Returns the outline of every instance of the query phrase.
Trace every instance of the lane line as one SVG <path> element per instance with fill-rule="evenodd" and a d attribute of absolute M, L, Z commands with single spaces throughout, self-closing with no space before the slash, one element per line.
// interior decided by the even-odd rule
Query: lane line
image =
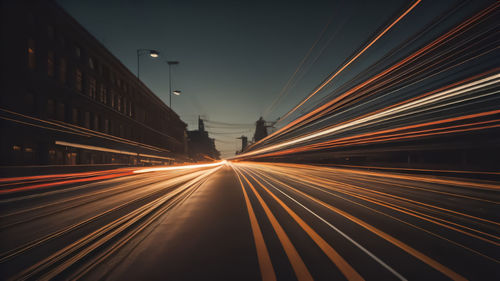
<path fill-rule="evenodd" d="M 247 174 L 265 190 L 270 196 L 284 208 L 287 212 L 301 227 L 321 249 L 337 267 L 348 280 L 364 280 L 364 278 L 335 250 L 318 234 L 303 220 L 282 201 L 271 192 L 259 181 L 254 177 L 247 171 Z"/>
<path fill-rule="evenodd" d="M 369 224 L 362 220 L 320 200 L 316 198 L 289 185 L 284 184 L 289 188 L 294 191 L 314 201 L 324 207 L 346 218 L 359 225 L 389 242 L 396 246 L 442 273 L 447 276 L 453 280 L 459 280 L 463 281 L 468 280 L 462 276 L 445 266 L 430 257 L 415 249 L 403 242 L 396 238 Z"/>
<path fill-rule="evenodd" d="M 253 235 L 256 249 L 261 276 L 263 281 L 272 281 L 276 280 L 276 277 L 269 254 L 268 250 L 265 243 L 260 227 L 247 193 L 239 175 L 236 171 L 235 173 L 239 182 L 245 199 L 245 203 L 247 208 Z M 230 165 L 233 170 L 234 172 L 234 166 Z"/>
<path fill-rule="evenodd" d="M 423 182 L 435 184 L 441 184 L 454 187 L 458 186 L 462 188 L 469 188 L 483 190 L 500 190 L 500 184 L 493 184 L 477 182 L 467 181 L 466 180 L 433 178 L 428 175 L 427 176 L 423 176 L 404 174 L 396 174 L 388 172 L 376 171 L 365 171 L 353 169 L 324 167 L 299 164 L 281 163 L 263 163 L 260 165 L 266 165 L 274 168 L 278 166 L 280 167 L 291 168 L 302 170 L 306 169 L 318 172 L 325 172 L 329 173 L 334 172 L 342 172 L 368 176 L 381 177 L 385 179 L 389 178 L 406 180 L 407 181 Z"/>
<path fill-rule="evenodd" d="M 294 176 L 287 174 L 288 178 L 294 178 L 303 184 L 307 181 L 312 184 L 318 185 L 324 188 L 345 194 L 351 196 L 379 205 L 407 214 L 421 219 L 441 226 L 461 233 L 484 241 L 485 242 L 493 244 L 496 246 L 500 245 L 499 243 L 461 229 L 461 228 L 481 234 L 499 240 L 498 236 L 476 229 L 447 220 L 430 215 L 398 205 L 394 202 L 405 203 L 409 203 L 404 201 L 399 201 L 395 198 L 393 203 L 391 203 L 386 199 L 394 199 L 389 196 L 386 198 L 382 197 L 378 199 L 369 192 L 374 192 L 373 189 L 366 193 L 369 195 L 363 195 L 355 188 L 348 184 L 332 180 L 328 181 L 321 178 L 316 178 L 302 174 L 301 177 Z M 428 211 L 437 213 L 443 215 L 449 215 L 449 214 L 421 206 L 414 205 Z M 349 191 L 350 188 L 354 191 Z M 281 174 L 283 172 L 277 172 Z M 475 222 L 476 224 L 481 222 Z"/>
<path fill-rule="evenodd" d="M 317 182 L 323 182 L 326 184 L 330 184 L 334 183 L 338 185 L 344 185 L 342 186 L 357 190 L 361 190 L 370 193 L 374 193 L 383 196 L 399 200 L 404 201 L 418 205 L 426 207 L 435 209 L 441 211 L 451 213 L 455 215 L 463 216 L 471 219 L 481 221 L 499 226 L 500 226 L 500 222 L 497 222 L 479 217 L 460 212 L 426 203 L 410 199 L 396 195 L 391 194 L 386 192 L 379 191 L 372 189 L 366 188 L 356 185 L 338 181 L 328 178 L 328 180 L 311 178 L 310 176 L 304 175 L 303 176 L 311 179 Z"/>
<path fill-rule="evenodd" d="M 387 196 L 386 200 L 378 199 L 371 194 L 367 195 L 362 195 L 357 191 L 349 191 L 345 188 L 352 188 L 351 185 L 331 180 L 330 182 L 319 179 L 315 179 L 308 176 L 303 175 L 303 177 L 309 179 L 310 182 L 327 189 L 336 191 L 367 201 L 407 214 L 421 219 L 461 233 L 481 240 L 485 242 L 490 243 L 496 246 L 500 246 L 500 243 L 491 240 L 458 228 L 458 227 L 484 235 L 495 239 L 500 240 L 498 236 L 476 229 L 447 220 L 443 219 L 404 207 L 404 206 L 389 202 L 387 199 L 392 199 L 396 202 L 399 202 L 391 196 Z M 414 204 L 418 207 L 431 212 L 435 212 L 442 215 L 447 215 L 446 213 L 437 211 Z M 332 187 L 333 183 L 337 185 L 337 187 Z M 404 200 L 400 202 L 407 203 Z"/>
<path fill-rule="evenodd" d="M 402 184 L 385 180 L 379 180 L 368 177 L 364 177 L 356 178 L 352 177 L 350 178 L 346 177 L 346 178 L 357 181 L 361 180 L 369 182 L 378 183 L 380 183 L 386 185 L 390 185 L 404 188 L 411 189 L 440 194 L 443 194 L 447 196 L 451 196 L 456 197 L 463 198 L 471 200 L 480 201 L 493 204 L 500 205 L 500 201 L 494 201 L 471 196 L 454 193 L 426 188 L 421 187 Z"/>
<path fill-rule="evenodd" d="M 407 279 L 375 255 L 361 245 L 349 236 L 333 225 L 322 217 L 317 214 L 278 188 L 263 178 L 261 177 L 263 176 L 278 183 L 285 184 L 280 181 L 262 173 L 263 172 L 258 172 L 261 176 L 260 178 L 272 187 L 305 209 L 316 217 L 322 221 L 338 233 L 356 246 L 365 253 L 372 258 L 382 266 L 392 273 L 401 280 L 407 280 Z"/>
<path fill-rule="evenodd" d="M 474 253 L 482 257 L 492 261 L 500 264 L 500 261 L 493 258 L 484 254 L 459 243 L 432 232 L 423 228 L 388 214 L 376 209 L 372 208 L 360 203 L 349 199 L 329 191 L 323 189 L 313 185 L 313 184 L 301 181 L 297 179 L 289 179 L 295 182 L 323 192 L 341 199 L 356 205 L 360 206 L 369 210 L 385 216 L 407 225 L 417 229 L 444 240 L 457 246 Z M 344 193 L 351 196 L 356 197 L 356 195 Z M 338 192 L 341 190 L 334 190 Z M 277 180 L 275 181 L 282 182 Z M 363 200 L 365 199 L 359 198 Z"/>
<path fill-rule="evenodd" d="M 277 220 L 267 205 L 251 183 L 237 167 L 235 170 L 239 173 L 247 183 L 254 194 L 257 198 L 277 235 L 280 241 L 291 264 L 296 276 L 299 281 L 314 280 L 311 275 L 305 264 L 290 240 L 286 233 Z"/>

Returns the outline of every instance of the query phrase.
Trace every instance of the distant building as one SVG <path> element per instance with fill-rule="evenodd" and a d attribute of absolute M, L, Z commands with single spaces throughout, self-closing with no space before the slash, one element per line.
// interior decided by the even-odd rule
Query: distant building
<path fill-rule="evenodd" d="M 248 145 L 248 139 L 247 137 L 242 135 L 242 136 L 236 139 L 241 139 L 242 143 L 242 146 L 240 151 L 237 151 L 237 154 L 241 153 L 245 150 Z"/>
<path fill-rule="evenodd" d="M 186 124 L 98 41 L 53 1 L 3 0 L 2 5 L 2 40 L 1 65 L 2 71 L 0 105 L 0 138 L 0 165 L 91 164 L 163 164 L 187 160 Z"/>
<path fill-rule="evenodd" d="M 256 121 L 256 129 L 254 135 L 254 141 L 257 142 L 264 138 L 268 135 L 266 122 L 261 116 L 260 119 Z"/>
<path fill-rule="evenodd" d="M 208 132 L 204 128 L 204 122 L 200 117 L 198 120 L 198 130 L 188 131 L 188 145 L 189 155 L 193 160 L 198 161 L 207 161 L 220 159 L 220 153 L 215 146 L 215 142 L 213 138 L 209 138 Z"/>

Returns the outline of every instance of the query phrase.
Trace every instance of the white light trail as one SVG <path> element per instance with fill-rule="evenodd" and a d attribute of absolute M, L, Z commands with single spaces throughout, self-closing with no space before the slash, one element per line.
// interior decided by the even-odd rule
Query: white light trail
<path fill-rule="evenodd" d="M 206 164 L 189 165 L 179 166 L 164 167 L 152 168 L 147 168 L 133 171 L 133 173 L 144 173 L 148 172 L 165 171 L 171 170 L 188 169 L 202 168 L 209 167 L 213 167 L 223 165 L 224 165 L 228 162 L 225 160 L 223 160 L 218 162 Z"/>
<path fill-rule="evenodd" d="M 374 120 L 411 110 L 444 100 L 468 93 L 471 91 L 479 89 L 496 84 L 500 81 L 500 75 L 498 73 L 476 81 L 475 81 L 447 90 L 431 95 L 427 97 L 398 106 L 379 113 L 356 120 L 340 125 L 324 129 L 314 133 L 291 140 L 253 151 L 243 154 L 239 157 L 250 156 L 262 153 L 276 150 L 324 136 L 337 132 L 341 130 L 359 125 L 373 124 Z"/>

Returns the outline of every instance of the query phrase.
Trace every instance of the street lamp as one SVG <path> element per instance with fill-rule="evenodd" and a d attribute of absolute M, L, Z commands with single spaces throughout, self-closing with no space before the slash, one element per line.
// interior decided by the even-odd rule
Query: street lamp
<path fill-rule="evenodd" d="M 176 90 L 172 92 L 173 94 L 178 96 L 182 93 L 181 92 L 180 90 Z"/>
<path fill-rule="evenodd" d="M 153 58 L 157 58 L 159 57 L 159 53 L 157 50 L 149 49 L 137 49 L 137 76 L 139 80 L 140 69 L 139 66 L 140 65 L 140 61 L 139 59 L 141 55 L 146 54 Z"/>
<path fill-rule="evenodd" d="M 172 92 L 171 74 L 171 66 L 173 65 L 177 65 L 180 63 L 177 61 L 167 61 L 167 63 L 169 67 L 169 107 L 172 108 L 171 106 L 172 98 Z M 176 95 L 180 95 L 181 92 L 179 91 L 175 91 L 174 94 Z"/>

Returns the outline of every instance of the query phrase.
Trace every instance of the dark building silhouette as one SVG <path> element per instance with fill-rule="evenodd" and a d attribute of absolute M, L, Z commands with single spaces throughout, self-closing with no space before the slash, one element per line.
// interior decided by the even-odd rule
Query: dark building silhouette
<path fill-rule="evenodd" d="M 220 159 L 220 152 L 216 148 L 214 139 L 209 137 L 208 132 L 205 130 L 203 121 L 200 117 L 198 120 L 198 130 L 188 131 L 188 145 L 189 155 L 193 160 L 198 161 L 205 161 L 217 159 Z"/>
<path fill-rule="evenodd" d="M 244 151 L 248 145 L 248 139 L 247 137 L 242 135 L 242 136 L 236 139 L 241 139 L 242 143 L 242 147 L 240 151 L 236 153 L 238 154 Z"/>
<path fill-rule="evenodd" d="M 267 128 L 265 120 L 261 117 L 256 122 L 256 129 L 254 135 L 254 141 L 257 142 L 262 139 L 266 137 L 267 137 L 268 133 L 267 132 Z"/>
<path fill-rule="evenodd" d="M 98 41 L 53 1 L 2 0 L 2 67 L 0 109 L 1 134 L 0 139 L 1 165 L 88 164 L 109 163 L 132 164 L 146 163 L 163 164 L 186 160 L 186 124 Z"/>

